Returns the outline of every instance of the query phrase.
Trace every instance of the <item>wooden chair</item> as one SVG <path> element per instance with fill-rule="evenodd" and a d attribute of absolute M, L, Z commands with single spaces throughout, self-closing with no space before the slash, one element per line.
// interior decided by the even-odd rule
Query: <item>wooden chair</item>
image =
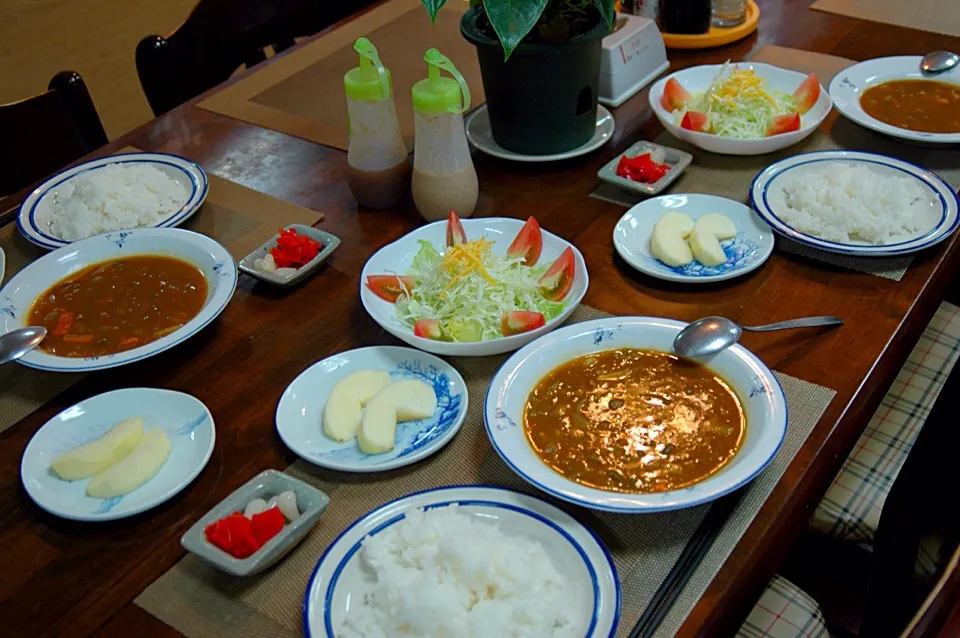
<path fill-rule="evenodd" d="M 155 114 L 161 115 L 226 80 L 242 65 L 250 67 L 266 59 L 264 49 L 272 46 L 277 53 L 294 45 L 294 38 L 311 35 L 329 26 L 372 0 L 200 0 L 186 20 L 169 36 L 150 35 L 142 39 L 136 48 L 136 65 L 142 88 Z"/>
<path fill-rule="evenodd" d="M 63 71 L 53 77 L 46 92 L 20 101 L 0 106 L 0 177 L 0 194 L 10 194 L 59 169 L 107 143 L 107 137 L 89 93 L 80 75 L 72 71 Z"/>

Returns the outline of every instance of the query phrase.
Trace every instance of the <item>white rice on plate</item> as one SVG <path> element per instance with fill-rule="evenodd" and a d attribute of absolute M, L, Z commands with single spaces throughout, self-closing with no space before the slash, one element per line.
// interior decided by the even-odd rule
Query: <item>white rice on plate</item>
<path fill-rule="evenodd" d="M 935 220 L 931 219 L 932 196 L 912 177 L 881 175 L 862 165 L 838 162 L 828 164 L 821 169 L 783 178 L 781 187 L 785 206 L 775 212 L 784 222 L 797 230 L 831 241 L 846 243 L 857 240 L 873 244 L 885 244 L 931 228 Z"/>
<path fill-rule="evenodd" d="M 360 558 L 364 571 L 371 575 L 370 588 L 362 600 L 351 604 L 349 613 L 337 632 L 337 638 L 397 638 L 406 637 L 457 638 L 561 638 L 574 635 L 582 619 L 573 618 L 570 610 L 576 608 L 564 578 L 557 572 L 543 547 L 535 541 L 506 535 L 495 525 L 482 522 L 459 512 L 455 506 L 408 512 L 403 520 L 362 541 Z"/>
<path fill-rule="evenodd" d="M 157 168 L 145 164 L 115 163 L 81 173 L 60 185 L 53 195 L 50 229 L 52 235 L 66 241 L 75 241 L 100 233 L 154 225 L 182 208 L 189 197 L 185 187 Z"/>

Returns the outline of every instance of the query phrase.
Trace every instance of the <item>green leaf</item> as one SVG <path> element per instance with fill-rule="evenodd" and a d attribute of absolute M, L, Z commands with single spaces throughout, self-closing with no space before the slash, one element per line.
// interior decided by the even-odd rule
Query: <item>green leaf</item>
<path fill-rule="evenodd" d="M 436 17 L 437 13 L 441 7 L 445 4 L 447 0 L 421 0 L 422 4 L 426 9 L 430 17 L 431 22 L 435 22 Z M 611 4 L 612 7 L 612 1 Z"/>
<path fill-rule="evenodd" d="M 505 60 L 509 58 L 512 53 L 526 35 L 532 30 L 546 7 L 548 0 L 483 0 L 484 11 L 501 42 L 505 53 Z"/>
<path fill-rule="evenodd" d="M 616 18 L 615 9 L 614 11 L 615 0 L 593 0 L 607 24 L 608 28 L 612 28 L 613 25 Z"/>

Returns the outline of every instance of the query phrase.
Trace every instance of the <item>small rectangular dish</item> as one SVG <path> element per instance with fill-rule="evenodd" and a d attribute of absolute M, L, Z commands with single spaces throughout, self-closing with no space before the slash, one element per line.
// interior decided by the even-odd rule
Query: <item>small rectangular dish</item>
<path fill-rule="evenodd" d="M 248 576 L 258 573 L 276 563 L 298 544 L 314 526 L 330 500 L 326 494 L 302 481 L 276 470 L 265 470 L 237 489 L 197 521 L 181 538 L 181 545 L 188 551 L 221 570 L 235 576 Z M 207 541 L 204 530 L 207 525 L 236 511 L 243 512 L 247 504 L 255 498 L 267 499 L 288 490 L 295 492 L 300 517 L 286 523 L 281 530 L 258 550 L 246 558 L 238 559 Z"/>
<path fill-rule="evenodd" d="M 301 224 L 292 224 L 284 228 L 292 228 L 299 234 L 308 236 L 321 243 L 321 248 L 317 255 L 294 273 L 289 276 L 284 276 L 258 270 L 254 265 L 255 261 L 264 257 L 270 248 L 275 246 L 279 234 L 274 234 L 269 240 L 243 258 L 239 263 L 239 269 L 257 279 L 279 287 L 289 287 L 299 283 L 318 270 L 321 265 L 340 244 L 340 239 L 334 235 L 325 231 Z"/>
<path fill-rule="evenodd" d="M 658 194 L 671 184 L 693 160 L 693 156 L 689 153 L 676 149 L 644 141 L 640 141 L 632 145 L 623 153 L 617 156 L 598 171 L 598 177 L 603 181 L 611 184 L 625 191 L 650 196 Z M 649 184 L 634 181 L 616 174 L 617 164 L 622 156 L 634 157 L 643 153 L 652 151 L 661 147 L 665 153 L 664 163 L 669 166 L 669 170 L 656 182 Z"/>

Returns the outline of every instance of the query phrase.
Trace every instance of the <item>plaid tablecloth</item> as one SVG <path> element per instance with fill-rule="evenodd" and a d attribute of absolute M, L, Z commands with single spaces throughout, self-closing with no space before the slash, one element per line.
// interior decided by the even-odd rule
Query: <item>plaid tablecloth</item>
<path fill-rule="evenodd" d="M 869 546 L 873 542 L 883 505 L 888 493 L 960 354 L 960 308 L 944 301 L 926 329 L 811 519 L 811 530 L 837 538 Z M 929 538 L 921 547 L 917 571 L 922 575 L 929 575 L 936 571 L 938 544 Z"/>
<path fill-rule="evenodd" d="M 829 638 L 826 622 L 817 602 L 807 594 L 785 578 L 776 575 L 768 585 L 746 620 L 737 633 L 737 638 Z"/>

